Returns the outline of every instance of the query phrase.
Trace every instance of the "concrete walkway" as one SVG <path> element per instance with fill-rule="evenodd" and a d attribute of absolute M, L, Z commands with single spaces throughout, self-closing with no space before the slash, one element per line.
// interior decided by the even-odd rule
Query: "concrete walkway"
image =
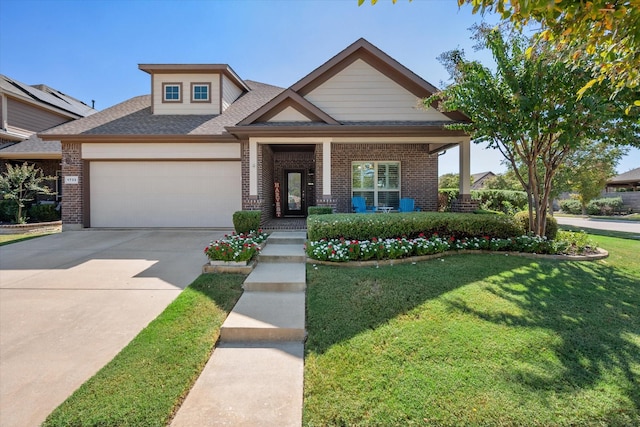
<path fill-rule="evenodd" d="M 305 323 L 305 256 L 303 248 L 306 232 L 274 232 L 269 237 L 265 248 L 259 256 L 257 266 L 244 282 L 245 291 L 221 328 L 220 343 L 171 424 L 173 427 L 242 426 L 300 426 L 302 419 Z"/>

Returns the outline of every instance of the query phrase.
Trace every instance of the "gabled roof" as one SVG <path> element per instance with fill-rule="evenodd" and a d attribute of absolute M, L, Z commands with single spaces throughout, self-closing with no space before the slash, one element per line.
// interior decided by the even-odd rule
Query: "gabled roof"
<path fill-rule="evenodd" d="M 295 92 L 291 89 L 287 89 L 279 95 L 240 122 L 237 126 L 242 126 L 249 125 L 255 122 L 265 122 L 287 108 L 291 107 L 306 117 L 312 122 L 320 122 L 328 124 L 340 124 L 336 120 Z"/>
<path fill-rule="evenodd" d="M 438 92 L 437 88 L 404 66 L 387 54 L 363 38 L 362 37 L 293 85 L 291 89 L 303 97 L 357 60 L 361 59 L 394 81 L 419 98 L 426 98 Z M 460 112 L 448 112 L 443 114 L 452 120 L 461 121 L 469 121 L 469 118 Z"/>
<path fill-rule="evenodd" d="M 75 118 L 88 116 L 95 113 L 95 109 L 76 99 L 57 90 L 43 84 L 31 86 L 10 78 L 4 75 L 0 74 L 0 92 L 4 92 L 25 100 L 51 107 L 55 110 L 60 110 L 71 115 Z"/>

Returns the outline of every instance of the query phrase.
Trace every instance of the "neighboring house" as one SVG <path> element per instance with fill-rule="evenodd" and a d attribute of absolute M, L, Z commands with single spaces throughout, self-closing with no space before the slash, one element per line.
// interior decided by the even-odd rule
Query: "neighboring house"
<path fill-rule="evenodd" d="M 610 190 L 625 189 L 628 191 L 640 191 L 640 167 L 626 172 L 611 178 L 608 180 L 606 186 L 608 192 Z"/>
<path fill-rule="evenodd" d="M 496 176 L 493 172 L 489 171 L 489 172 L 476 173 L 476 174 L 471 175 L 472 180 L 471 189 L 476 190 L 484 188 L 486 181 L 492 178 L 496 177 Z"/>
<path fill-rule="evenodd" d="M 151 76 L 151 95 L 136 97 L 95 114 L 39 134 L 44 140 L 62 141 L 62 171 L 64 176 L 63 229 L 93 227 L 232 227 L 232 213 L 242 209 L 261 209 L 264 220 L 278 217 L 305 216 L 309 206 L 331 206 L 338 212 L 350 212 L 352 195 L 364 196 L 369 205 L 398 207 L 400 197 L 411 197 L 423 211 L 437 211 L 438 153 L 453 146 L 460 146 L 461 176 L 469 177 L 469 136 L 463 132 L 444 129 L 444 125 L 469 119 L 459 112 L 441 113 L 434 108 L 422 109 L 420 101 L 438 90 L 364 39 L 360 39 L 287 89 L 242 79 L 226 64 L 141 64 L 138 68 Z M 468 178 L 461 183 L 459 210 L 473 209 Z"/>
<path fill-rule="evenodd" d="M 28 85 L 0 74 L 0 172 L 4 172 L 6 163 L 20 164 L 26 161 L 33 164 L 42 169 L 45 175 L 52 176 L 60 176 L 61 146 L 59 141 L 44 141 L 38 137 L 36 133 L 95 113 L 95 110 L 82 102 L 46 85 Z M 59 182 L 54 189 L 59 193 Z"/>

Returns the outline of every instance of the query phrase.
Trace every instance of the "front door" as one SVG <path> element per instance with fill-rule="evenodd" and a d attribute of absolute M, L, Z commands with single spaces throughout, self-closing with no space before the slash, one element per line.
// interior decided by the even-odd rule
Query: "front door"
<path fill-rule="evenodd" d="M 306 184 L 304 170 L 284 170 L 284 182 L 285 186 L 284 191 L 284 214 L 287 216 L 305 216 L 306 209 L 305 196 Z"/>

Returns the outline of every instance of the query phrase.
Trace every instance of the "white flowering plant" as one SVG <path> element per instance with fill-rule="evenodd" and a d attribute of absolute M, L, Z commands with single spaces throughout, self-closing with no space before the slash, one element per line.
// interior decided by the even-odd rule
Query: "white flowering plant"
<path fill-rule="evenodd" d="M 550 240 L 545 237 L 525 235 L 508 239 L 494 238 L 487 236 L 458 239 L 452 236 L 448 237 L 440 237 L 437 233 L 428 238 L 423 233 L 413 239 L 402 237 L 394 239 L 380 239 L 374 238 L 370 240 L 324 239 L 316 241 L 307 241 L 305 248 L 307 255 L 314 260 L 340 262 L 406 258 L 412 256 L 420 256 L 441 253 L 451 250 L 474 250 L 507 251 L 544 254 L 553 254 L 582 253 L 596 247 L 592 242 L 584 243 L 585 238 L 577 233 L 563 232 L 562 239 Z"/>
<path fill-rule="evenodd" d="M 262 243 L 267 239 L 268 235 L 261 230 L 245 233 L 225 235 L 223 239 L 213 241 L 203 250 L 209 260 L 232 261 L 238 262 L 251 260 L 259 251 Z"/>

